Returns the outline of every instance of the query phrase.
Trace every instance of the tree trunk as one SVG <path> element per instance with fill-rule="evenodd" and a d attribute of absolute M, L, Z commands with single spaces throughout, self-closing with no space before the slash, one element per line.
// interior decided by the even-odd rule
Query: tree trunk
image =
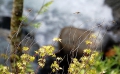
<path fill-rule="evenodd" d="M 19 57 L 22 53 L 22 49 L 20 44 L 19 46 L 19 44 L 21 40 L 21 28 L 18 27 L 21 25 L 21 21 L 19 20 L 22 16 L 23 10 L 23 0 L 14 0 L 13 3 L 12 15 L 11 20 L 11 28 L 10 26 L 11 30 L 11 37 L 10 35 L 11 41 L 11 49 L 12 53 L 10 58 L 11 66 L 14 67 L 12 66 L 14 62 L 14 64 L 18 61 L 15 59 L 19 59 L 16 57 Z M 17 74 L 18 70 L 19 69 L 15 67 L 11 69 L 13 70 L 12 71 L 16 74 Z"/>

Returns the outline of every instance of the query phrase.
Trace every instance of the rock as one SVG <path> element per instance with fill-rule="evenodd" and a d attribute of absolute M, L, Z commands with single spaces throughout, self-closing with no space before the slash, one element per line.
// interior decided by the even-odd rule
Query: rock
<path fill-rule="evenodd" d="M 120 44 L 120 21 L 116 21 L 118 22 L 112 23 L 114 24 L 110 27 L 109 28 L 107 31 L 111 33 L 111 36 L 117 44 Z"/>
<path fill-rule="evenodd" d="M 11 18 L 8 16 L 0 16 L 0 28 L 2 28 L 10 30 L 10 24 Z"/>
<path fill-rule="evenodd" d="M 84 49 L 89 48 L 85 41 L 89 40 L 91 41 L 93 45 L 92 45 L 89 47 L 93 50 L 104 51 L 106 51 L 108 45 L 112 45 L 114 42 L 108 34 L 99 33 L 99 32 L 88 31 L 84 29 L 80 29 L 72 27 L 67 27 L 63 28 L 60 34 L 60 38 L 62 39 L 62 43 L 61 41 L 60 45 L 63 49 L 65 52 L 65 53 L 69 53 L 73 51 L 77 51 L 78 56 L 82 56 L 83 52 Z M 96 35 L 96 38 L 93 38 L 89 39 L 92 34 Z M 111 44 L 109 43 L 110 41 L 111 43 Z M 102 45 L 102 49 L 101 47 Z"/>
<path fill-rule="evenodd" d="M 112 8 L 112 12 L 114 13 L 112 13 L 115 21 L 120 21 L 120 0 L 105 0 L 105 3 L 111 7 Z"/>
<path fill-rule="evenodd" d="M 114 20 L 112 24 L 112 25 L 109 30 L 112 34 L 111 36 L 112 36 L 117 43 L 120 43 L 120 0 L 105 0 L 105 4 L 106 4 L 110 7 L 112 8 L 112 12 Z"/>
<path fill-rule="evenodd" d="M 60 49 L 61 51 L 56 54 L 56 56 L 64 58 L 62 62 L 60 64 L 61 67 L 64 68 L 64 72 L 62 71 L 60 71 L 60 74 L 63 73 L 67 74 L 68 69 L 69 65 L 70 61 L 71 63 L 71 58 L 77 57 L 79 59 L 83 54 L 83 50 L 87 48 L 92 48 L 90 49 L 92 50 L 103 51 L 104 53 L 108 51 L 110 47 L 112 47 L 114 43 L 114 42 L 110 36 L 108 35 L 110 34 L 106 34 L 97 32 L 89 31 L 88 29 L 88 31 L 84 29 L 80 29 L 72 27 L 65 27 L 65 29 L 64 27 L 60 33 L 60 38 L 63 40 L 58 44 L 60 45 Z M 86 40 L 90 40 L 92 41 L 92 45 L 89 47 L 88 44 L 87 46 L 85 42 Z M 92 34 L 96 35 L 96 40 L 95 38 L 89 39 Z M 72 51 L 72 55 L 71 53 Z"/>

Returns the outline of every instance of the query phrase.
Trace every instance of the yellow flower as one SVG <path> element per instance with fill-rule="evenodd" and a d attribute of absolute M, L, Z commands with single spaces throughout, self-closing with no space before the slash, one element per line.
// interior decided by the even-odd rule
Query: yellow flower
<path fill-rule="evenodd" d="M 59 38 L 53 38 L 53 41 L 57 41 L 61 42 L 61 39 Z"/>
<path fill-rule="evenodd" d="M 52 68 L 52 72 L 55 72 L 57 70 L 53 69 Z"/>
<path fill-rule="evenodd" d="M 39 66 L 43 68 L 45 64 L 40 62 L 38 62 Z"/>
<path fill-rule="evenodd" d="M 81 63 L 80 68 L 81 69 L 85 68 L 86 64 L 85 63 Z"/>
<path fill-rule="evenodd" d="M 74 70 L 74 68 L 69 68 L 68 70 L 71 74 Z"/>
<path fill-rule="evenodd" d="M 95 60 L 95 59 L 91 57 L 89 60 L 90 65 L 94 64 Z"/>
<path fill-rule="evenodd" d="M 73 60 L 73 63 L 79 62 L 78 61 L 75 57 Z"/>
<path fill-rule="evenodd" d="M 37 54 L 40 52 L 36 51 L 34 52 Z"/>
<path fill-rule="evenodd" d="M 86 44 L 92 44 L 92 42 L 88 40 L 87 39 Z"/>
<path fill-rule="evenodd" d="M 91 34 L 90 38 L 96 38 L 96 35 L 95 34 Z"/>
<path fill-rule="evenodd" d="M 97 51 L 93 51 L 93 54 L 90 56 L 98 56 L 99 53 Z"/>
<path fill-rule="evenodd" d="M 101 74 L 105 74 L 106 72 L 104 69 L 101 73 L 100 71 Z M 114 72 L 113 74 L 115 74 Z"/>
<path fill-rule="evenodd" d="M 28 51 L 30 49 L 27 47 L 23 47 L 24 52 L 25 51 Z"/>
<path fill-rule="evenodd" d="M 88 61 L 89 58 L 86 56 L 84 56 L 80 58 L 82 62 Z"/>
<path fill-rule="evenodd" d="M 75 67 L 75 64 L 70 64 L 70 67 L 73 68 Z"/>
<path fill-rule="evenodd" d="M 93 69 L 89 71 L 91 72 L 89 73 L 93 74 L 97 74 L 95 69 Z"/>
<path fill-rule="evenodd" d="M 61 57 L 57 57 L 58 62 L 59 60 L 63 60 L 62 59 Z"/>
<path fill-rule="evenodd" d="M 84 49 L 83 52 L 89 54 L 91 53 L 91 49 Z"/>
<path fill-rule="evenodd" d="M 45 53 L 45 49 L 44 48 L 40 48 L 39 51 L 41 53 Z"/>
<path fill-rule="evenodd" d="M 30 58 L 30 61 L 34 61 L 35 59 L 34 55 L 33 57 L 32 55 Z"/>
<path fill-rule="evenodd" d="M 58 61 L 54 61 L 54 63 L 52 63 L 51 67 L 53 72 L 58 71 L 56 70 L 61 70 L 63 68 L 59 67 L 59 66 L 57 62 Z"/>

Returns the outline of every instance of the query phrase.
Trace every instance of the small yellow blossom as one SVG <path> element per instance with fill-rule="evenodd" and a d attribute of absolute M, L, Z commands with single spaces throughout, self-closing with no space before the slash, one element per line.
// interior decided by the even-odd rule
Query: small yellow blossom
<path fill-rule="evenodd" d="M 25 61 L 24 60 L 22 64 L 24 65 L 27 65 L 27 62 Z"/>
<path fill-rule="evenodd" d="M 52 63 L 51 67 L 53 72 L 63 69 L 61 67 L 60 68 L 57 62 L 58 61 L 54 61 L 54 63 Z"/>
<path fill-rule="evenodd" d="M 73 60 L 73 64 L 74 63 L 78 62 L 78 59 L 74 58 Z"/>
<path fill-rule="evenodd" d="M 39 66 L 43 68 L 45 64 L 46 60 L 46 59 L 41 58 L 37 60 L 39 61 L 38 62 Z"/>
<path fill-rule="evenodd" d="M 88 40 L 87 39 L 86 44 L 92 44 L 92 42 Z"/>
<path fill-rule="evenodd" d="M 94 64 L 95 60 L 92 56 L 89 60 L 90 65 Z"/>
<path fill-rule="evenodd" d="M 90 37 L 91 38 L 96 38 L 96 35 L 95 34 L 91 34 Z"/>
<path fill-rule="evenodd" d="M 37 54 L 40 52 L 36 51 L 34 52 Z"/>
<path fill-rule="evenodd" d="M 99 52 L 95 51 L 94 50 L 92 56 L 98 56 Z"/>
<path fill-rule="evenodd" d="M 40 48 L 39 51 L 41 53 L 45 53 L 46 52 L 44 48 Z"/>
<path fill-rule="evenodd" d="M 88 61 L 89 57 L 85 56 L 84 56 L 80 58 L 82 62 Z"/>
<path fill-rule="evenodd" d="M 104 71 L 100 72 L 101 74 L 105 74 L 106 73 L 105 69 Z M 114 73 L 113 72 L 113 74 L 114 74 Z"/>
<path fill-rule="evenodd" d="M 53 41 L 57 41 L 61 42 L 61 39 L 59 38 L 53 38 Z"/>
<path fill-rule="evenodd" d="M 23 47 L 24 52 L 25 51 L 28 51 L 30 49 L 27 47 Z"/>
<path fill-rule="evenodd" d="M 56 57 L 55 53 L 54 55 L 53 53 L 52 57 Z"/>
<path fill-rule="evenodd" d="M 38 62 L 39 66 L 43 68 L 45 64 L 45 63 Z"/>
<path fill-rule="evenodd" d="M 58 61 L 63 60 L 61 57 L 57 57 L 57 59 Z"/>
<path fill-rule="evenodd" d="M 92 74 L 97 74 L 95 69 L 91 69 L 90 72 Z"/>
<path fill-rule="evenodd" d="M 91 53 L 91 49 L 84 49 L 83 52 L 84 53 L 90 54 Z"/>
<path fill-rule="evenodd" d="M 81 69 L 85 68 L 86 64 L 85 63 L 81 63 L 80 68 Z"/>
<path fill-rule="evenodd" d="M 34 61 L 35 59 L 34 55 L 33 57 L 32 55 L 30 58 L 30 61 Z"/>
<path fill-rule="evenodd" d="M 70 67 L 73 68 L 75 67 L 75 64 L 70 64 Z"/>

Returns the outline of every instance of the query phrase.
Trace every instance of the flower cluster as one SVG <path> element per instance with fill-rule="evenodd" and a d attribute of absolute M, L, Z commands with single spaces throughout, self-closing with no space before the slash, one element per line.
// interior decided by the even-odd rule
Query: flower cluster
<path fill-rule="evenodd" d="M 17 62 L 17 66 L 19 69 L 21 74 L 22 73 L 26 73 L 27 70 L 28 72 L 29 73 L 33 73 L 33 69 L 32 71 L 31 67 L 27 67 L 31 64 L 29 63 L 32 62 L 36 59 L 35 58 L 34 56 L 31 56 L 27 54 L 22 54 L 20 57 L 20 61 Z M 30 71 L 28 71 L 28 70 L 29 70 Z"/>
<path fill-rule="evenodd" d="M 0 66 L 0 74 L 14 74 L 10 72 L 9 71 L 9 67 L 1 65 Z"/>
<path fill-rule="evenodd" d="M 54 53 L 55 48 L 53 46 L 49 45 L 50 46 L 44 46 L 42 47 L 37 51 L 34 52 L 41 58 L 38 59 L 38 63 L 40 67 L 44 67 L 46 61 L 45 57 L 48 56 L 56 57 Z"/>
<path fill-rule="evenodd" d="M 55 72 L 59 70 L 63 70 L 61 69 L 63 68 L 59 67 L 59 61 L 60 61 L 64 60 L 60 57 L 57 57 L 55 62 L 54 60 L 54 63 L 52 63 L 51 68 L 52 68 L 52 72 Z"/>
<path fill-rule="evenodd" d="M 99 52 L 93 51 L 90 49 L 84 49 L 83 52 L 85 55 L 83 57 L 82 56 L 78 62 L 78 59 L 74 58 L 73 59 L 72 63 L 70 63 L 70 65 L 68 69 L 69 74 L 96 74 L 96 69 L 93 67 L 92 66 L 94 65 L 95 59 L 98 55 L 98 53 Z M 88 45 L 92 45 L 92 42 L 89 40 L 87 40 L 86 43 Z M 92 34 L 90 37 L 91 38 L 95 38 L 96 36 Z M 86 56 L 86 54 L 87 54 L 87 55 Z"/>

